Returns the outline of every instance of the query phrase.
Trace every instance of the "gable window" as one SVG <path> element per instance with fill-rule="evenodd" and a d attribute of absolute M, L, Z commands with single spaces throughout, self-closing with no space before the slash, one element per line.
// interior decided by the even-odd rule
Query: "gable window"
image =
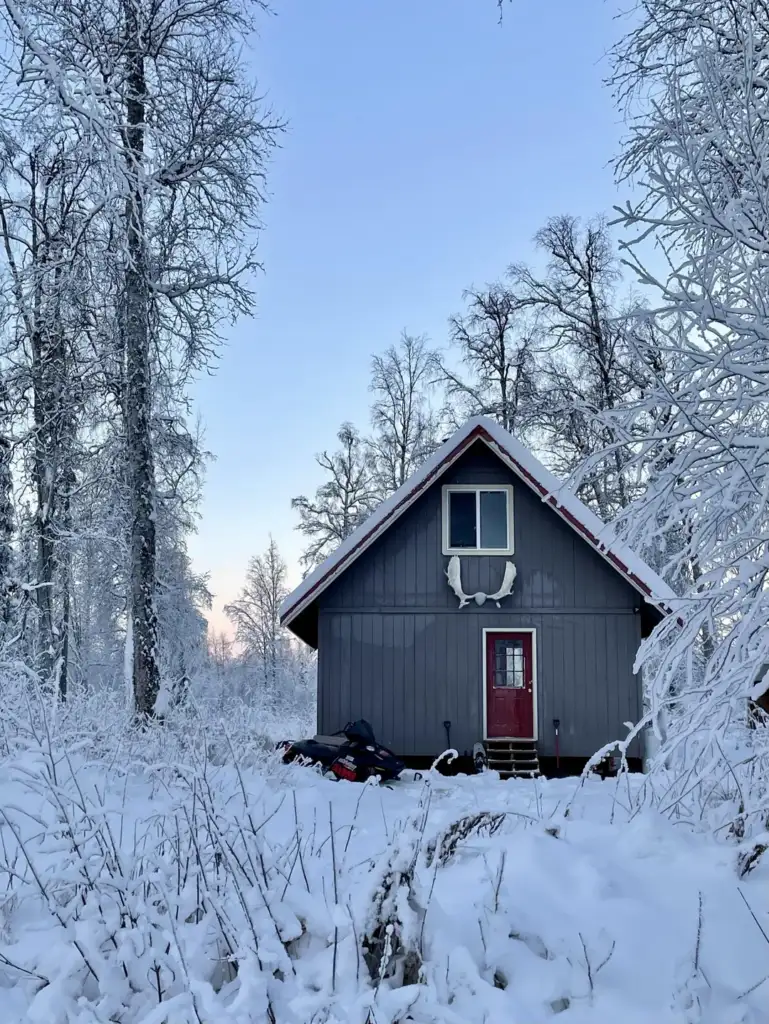
<path fill-rule="evenodd" d="M 468 485 L 458 485 L 443 487 L 443 554 L 511 554 L 513 549 L 512 486 L 480 487 Z"/>

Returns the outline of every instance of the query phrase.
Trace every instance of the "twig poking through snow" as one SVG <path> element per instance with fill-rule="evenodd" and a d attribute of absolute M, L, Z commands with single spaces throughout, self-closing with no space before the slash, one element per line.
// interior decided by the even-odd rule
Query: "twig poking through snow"
<path fill-rule="evenodd" d="M 329 823 L 332 865 L 334 893 L 334 946 L 332 966 L 332 992 L 336 992 L 337 955 L 338 957 L 338 925 L 336 919 L 338 903 L 338 891 L 337 870 L 333 821 L 333 811 L 331 802 L 329 800 Z"/>
<path fill-rule="evenodd" d="M 746 906 L 753 919 L 760 931 L 765 941 L 769 944 L 769 937 L 758 919 L 739 886 L 738 885 L 737 890 Z"/>
<path fill-rule="evenodd" d="M 444 759 L 449 766 L 458 757 L 458 753 L 456 749 L 450 748 L 444 751 L 431 763 L 430 771 L 436 771 L 441 763 Z"/>

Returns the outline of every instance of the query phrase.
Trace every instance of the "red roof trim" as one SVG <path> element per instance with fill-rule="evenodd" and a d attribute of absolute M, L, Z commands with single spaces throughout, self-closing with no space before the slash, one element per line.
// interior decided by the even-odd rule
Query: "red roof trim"
<path fill-rule="evenodd" d="M 293 615 L 297 607 L 310 604 L 314 594 L 325 586 L 329 576 L 337 576 L 375 536 L 384 531 L 392 520 L 421 494 L 443 471 L 447 463 L 451 463 L 478 439 L 482 439 L 494 450 L 539 494 L 543 501 L 549 505 L 578 532 L 603 557 L 608 561 L 638 590 L 648 597 L 655 607 L 667 615 L 671 610 L 662 602 L 653 598 L 652 592 L 648 585 L 629 569 L 627 565 L 609 549 L 568 509 L 559 503 L 553 494 L 479 424 L 422 480 L 348 551 L 342 559 L 323 576 L 281 617 L 284 622 Z"/>

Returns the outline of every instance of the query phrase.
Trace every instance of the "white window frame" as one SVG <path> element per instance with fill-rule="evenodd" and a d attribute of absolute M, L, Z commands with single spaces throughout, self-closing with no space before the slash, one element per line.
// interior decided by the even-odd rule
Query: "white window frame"
<path fill-rule="evenodd" d="M 447 555 L 482 556 L 509 555 L 514 554 L 514 532 L 513 487 L 509 485 L 453 484 L 442 486 L 442 554 Z M 504 492 L 507 496 L 507 532 L 508 546 L 504 548 L 469 548 L 465 547 L 455 548 L 450 547 L 450 516 L 449 495 L 454 492 L 476 492 L 476 538 L 480 541 L 480 492 Z"/>

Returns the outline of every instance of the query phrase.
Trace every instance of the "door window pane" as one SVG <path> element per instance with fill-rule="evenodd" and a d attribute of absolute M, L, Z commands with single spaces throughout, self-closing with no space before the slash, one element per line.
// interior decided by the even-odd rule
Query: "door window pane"
<path fill-rule="evenodd" d="M 480 534 L 481 540 L 480 547 L 486 549 L 508 549 L 507 522 L 507 505 L 508 495 L 506 491 L 480 491 Z"/>
<path fill-rule="evenodd" d="M 525 667 L 522 641 L 515 639 L 496 639 L 494 650 L 495 661 L 494 680 L 494 687 L 521 689 L 525 688 Z"/>
<path fill-rule="evenodd" d="M 476 513 L 476 493 L 472 491 L 455 491 L 449 493 L 449 547 L 454 548 L 477 548 Z"/>

